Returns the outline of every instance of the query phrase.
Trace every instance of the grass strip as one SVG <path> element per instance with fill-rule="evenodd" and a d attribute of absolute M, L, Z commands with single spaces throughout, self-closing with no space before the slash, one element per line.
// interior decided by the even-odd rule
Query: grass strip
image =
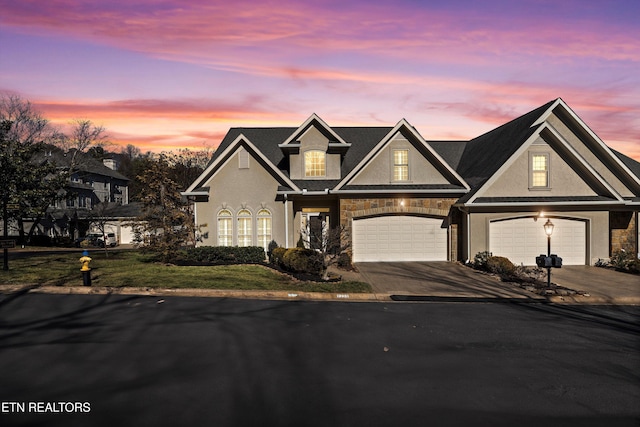
<path fill-rule="evenodd" d="M 98 287 L 115 287 L 219 289 L 228 290 L 251 290 L 359 293 L 372 291 L 368 284 L 360 282 L 301 282 L 261 265 L 178 266 L 153 262 L 150 257 L 137 251 L 124 251 L 110 250 L 107 255 L 102 251 L 91 252 L 92 285 Z M 0 271 L 0 284 L 11 285 L 27 285 L 82 286 L 82 276 L 80 270 L 79 253 L 71 252 L 58 254 L 32 254 L 10 260 L 10 271 Z"/>

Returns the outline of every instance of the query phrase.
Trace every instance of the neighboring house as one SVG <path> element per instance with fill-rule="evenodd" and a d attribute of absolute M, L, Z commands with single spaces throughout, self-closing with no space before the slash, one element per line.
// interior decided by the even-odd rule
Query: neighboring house
<path fill-rule="evenodd" d="M 101 162 L 84 153 L 78 153 L 75 158 L 75 164 L 67 186 L 64 190 L 68 197 L 53 204 L 48 208 L 46 217 L 40 220 L 35 234 L 46 235 L 50 237 L 68 237 L 72 239 L 84 235 L 89 231 L 92 215 L 95 216 L 95 207 L 104 202 L 125 206 L 129 204 L 128 185 L 129 179 L 117 171 L 117 163 L 111 159 L 106 159 Z M 66 153 L 56 147 L 52 147 L 41 155 L 42 160 L 54 162 L 60 169 L 69 170 L 74 152 Z M 123 240 L 120 232 L 122 228 L 119 224 L 128 219 L 119 212 L 126 212 L 127 216 L 130 212 L 140 210 L 136 205 L 136 209 L 120 209 L 113 219 L 113 232 L 118 231 L 117 235 L 119 242 Z M 24 223 L 29 226 L 34 221 L 27 218 Z M 109 215 L 117 210 L 109 209 Z"/>
<path fill-rule="evenodd" d="M 517 264 L 534 265 L 536 256 L 547 251 L 543 225 L 547 219 L 553 220 L 552 252 L 561 255 L 567 264 L 591 264 L 619 249 L 638 252 L 638 212 L 640 208 L 640 163 L 608 148 L 560 98 L 470 141 L 427 141 L 404 118 L 395 127 L 331 127 L 314 114 L 297 128 L 231 128 L 202 175 L 182 194 L 193 201 L 196 224 L 201 226 L 200 245 L 227 246 L 267 245 L 272 239 L 286 247 L 294 246 L 302 233 L 340 225 L 349 233 L 353 262 L 396 261 L 467 260 L 482 250 L 505 256 Z"/>

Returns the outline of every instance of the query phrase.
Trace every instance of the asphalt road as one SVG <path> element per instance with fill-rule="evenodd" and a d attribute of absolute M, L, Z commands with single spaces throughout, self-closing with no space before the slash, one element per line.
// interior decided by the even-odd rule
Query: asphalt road
<path fill-rule="evenodd" d="M 438 426 L 465 425 L 516 426 L 640 426 L 640 307 L 583 307 L 536 304 L 287 302 L 214 299 L 24 294 L 19 296 L 0 295 L 0 425 L 85 426 Z"/>

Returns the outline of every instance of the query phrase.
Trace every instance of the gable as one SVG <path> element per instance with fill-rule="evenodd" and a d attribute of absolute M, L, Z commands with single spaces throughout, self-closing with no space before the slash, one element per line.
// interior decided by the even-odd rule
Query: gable
<path fill-rule="evenodd" d="M 557 131 L 579 154 L 588 164 L 592 166 L 597 173 L 623 197 L 628 198 L 634 197 L 634 192 L 630 187 L 634 184 L 631 182 L 619 173 L 614 173 L 616 166 L 609 157 L 609 153 L 595 153 L 596 149 L 593 145 L 593 141 L 586 141 L 584 135 L 578 135 L 575 128 L 570 128 L 566 118 L 562 119 L 556 113 L 552 113 L 546 119 L 549 124 L 554 127 Z"/>
<path fill-rule="evenodd" d="M 407 121 L 403 119 L 383 138 L 370 151 L 346 176 L 334 189 L 340 191 L 363 189 L 363 186 L 376 187 L 375 190 L 396 191 L 401 188 L 407 190 L 465 192 L 469 190 L 469 186 L 442 158 Z M 404 173 L 402 179 L 394 178 L 395 169 L 394 151 L 407 150 L 409 163 L 408 162 L 409 173 Z M 399 164 L 407 164 L 404 159 Z"/>
<path fill-rule="evenodd" d="M 581 197 L 590 197 L 599 195 L 585 180 L 583 176 L 575 171 L 571 165 L 552 146 L 539 136 L 529 147 L 514 158 L 509 165 L 482 193 L 482 197 L 568 197 L 572 196 Z M 548 188 L 538 189 L 532 186 L 531 179 L 531 162 L 534 155 L 544 156 L 548 161 Z"/>
<path fill-rule="evenodd" d="M 263 165 L 259 157 L 239 145 L 228 157 L 226 161 L 218 167 L 214 173 L 204 181 L 204 186 L 211 188 L 209 196 L 213 200 L 228 203 L 234 206 L 259 200 L 263 200 L 266 196 L 275 199 L 277 190 L 280 184 L 270 171 Z"/>
<path fill-rule="evenodd" d="M 449 180 L 425 157 L 425 153 L 400 132 L 393 136 L 388 144 L 377 153 L 350 182 L 350 185 L 381 185 L 393 183 L 394 151 L 399 150 L 407 150 L 408 154 L 408 182 L 412 184 L 450 184 Z"/>
<path fill-rule="evenodd" d="M 271 175 L 279 184 L 293 189 L 298 190 L 297 186 L 267 157 L 250 141 L 243 134 L 239 134 L 232 142 L 225 145 L 223 150 L 221 145 L 208 166 L 182 195 L 189 196 L 194 195 L 199 196 L 208 191 L 203 189 L 210 187 L 209 183 L 212 178 L 220 169 L 223 165 L 227 165 L 231 160 L 231 158 L 235 158 L 236 168 L 240 164 L 248 164 L 255 163 L 259 165 Z M 240 151 L 243 158 L 241 163 L 238 155 Z M 244 167 L 241 169 L 252 169 L 249 167 Z M 246 150 L 247 155 L 241 150 Z"/>

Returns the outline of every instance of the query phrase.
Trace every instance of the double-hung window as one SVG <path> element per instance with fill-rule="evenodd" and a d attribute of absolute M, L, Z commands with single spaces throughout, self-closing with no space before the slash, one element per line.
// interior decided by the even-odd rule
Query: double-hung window
<path fill-rule="evenodd" d="M 550 187 L 549 182 L 549 155 L 546 153 L 537 153 L 531 154 L 530 161 L 530 178 L 531 188 L 542 189 Z"/>
<path fill-rule="evenodd" d="M 326 176 L 326 161 L 325 163 L 326 153 L 318 150 L 311 150 L 304 153 L 304 157 L 305 177 L 322 177 Z"/>
<path fill-rule="evenodd" d="M 409 181 L 409 162 L 408 158 L 409 151 L 406 149 L 399 149 L 393 151 L 393 181 Z"/>

